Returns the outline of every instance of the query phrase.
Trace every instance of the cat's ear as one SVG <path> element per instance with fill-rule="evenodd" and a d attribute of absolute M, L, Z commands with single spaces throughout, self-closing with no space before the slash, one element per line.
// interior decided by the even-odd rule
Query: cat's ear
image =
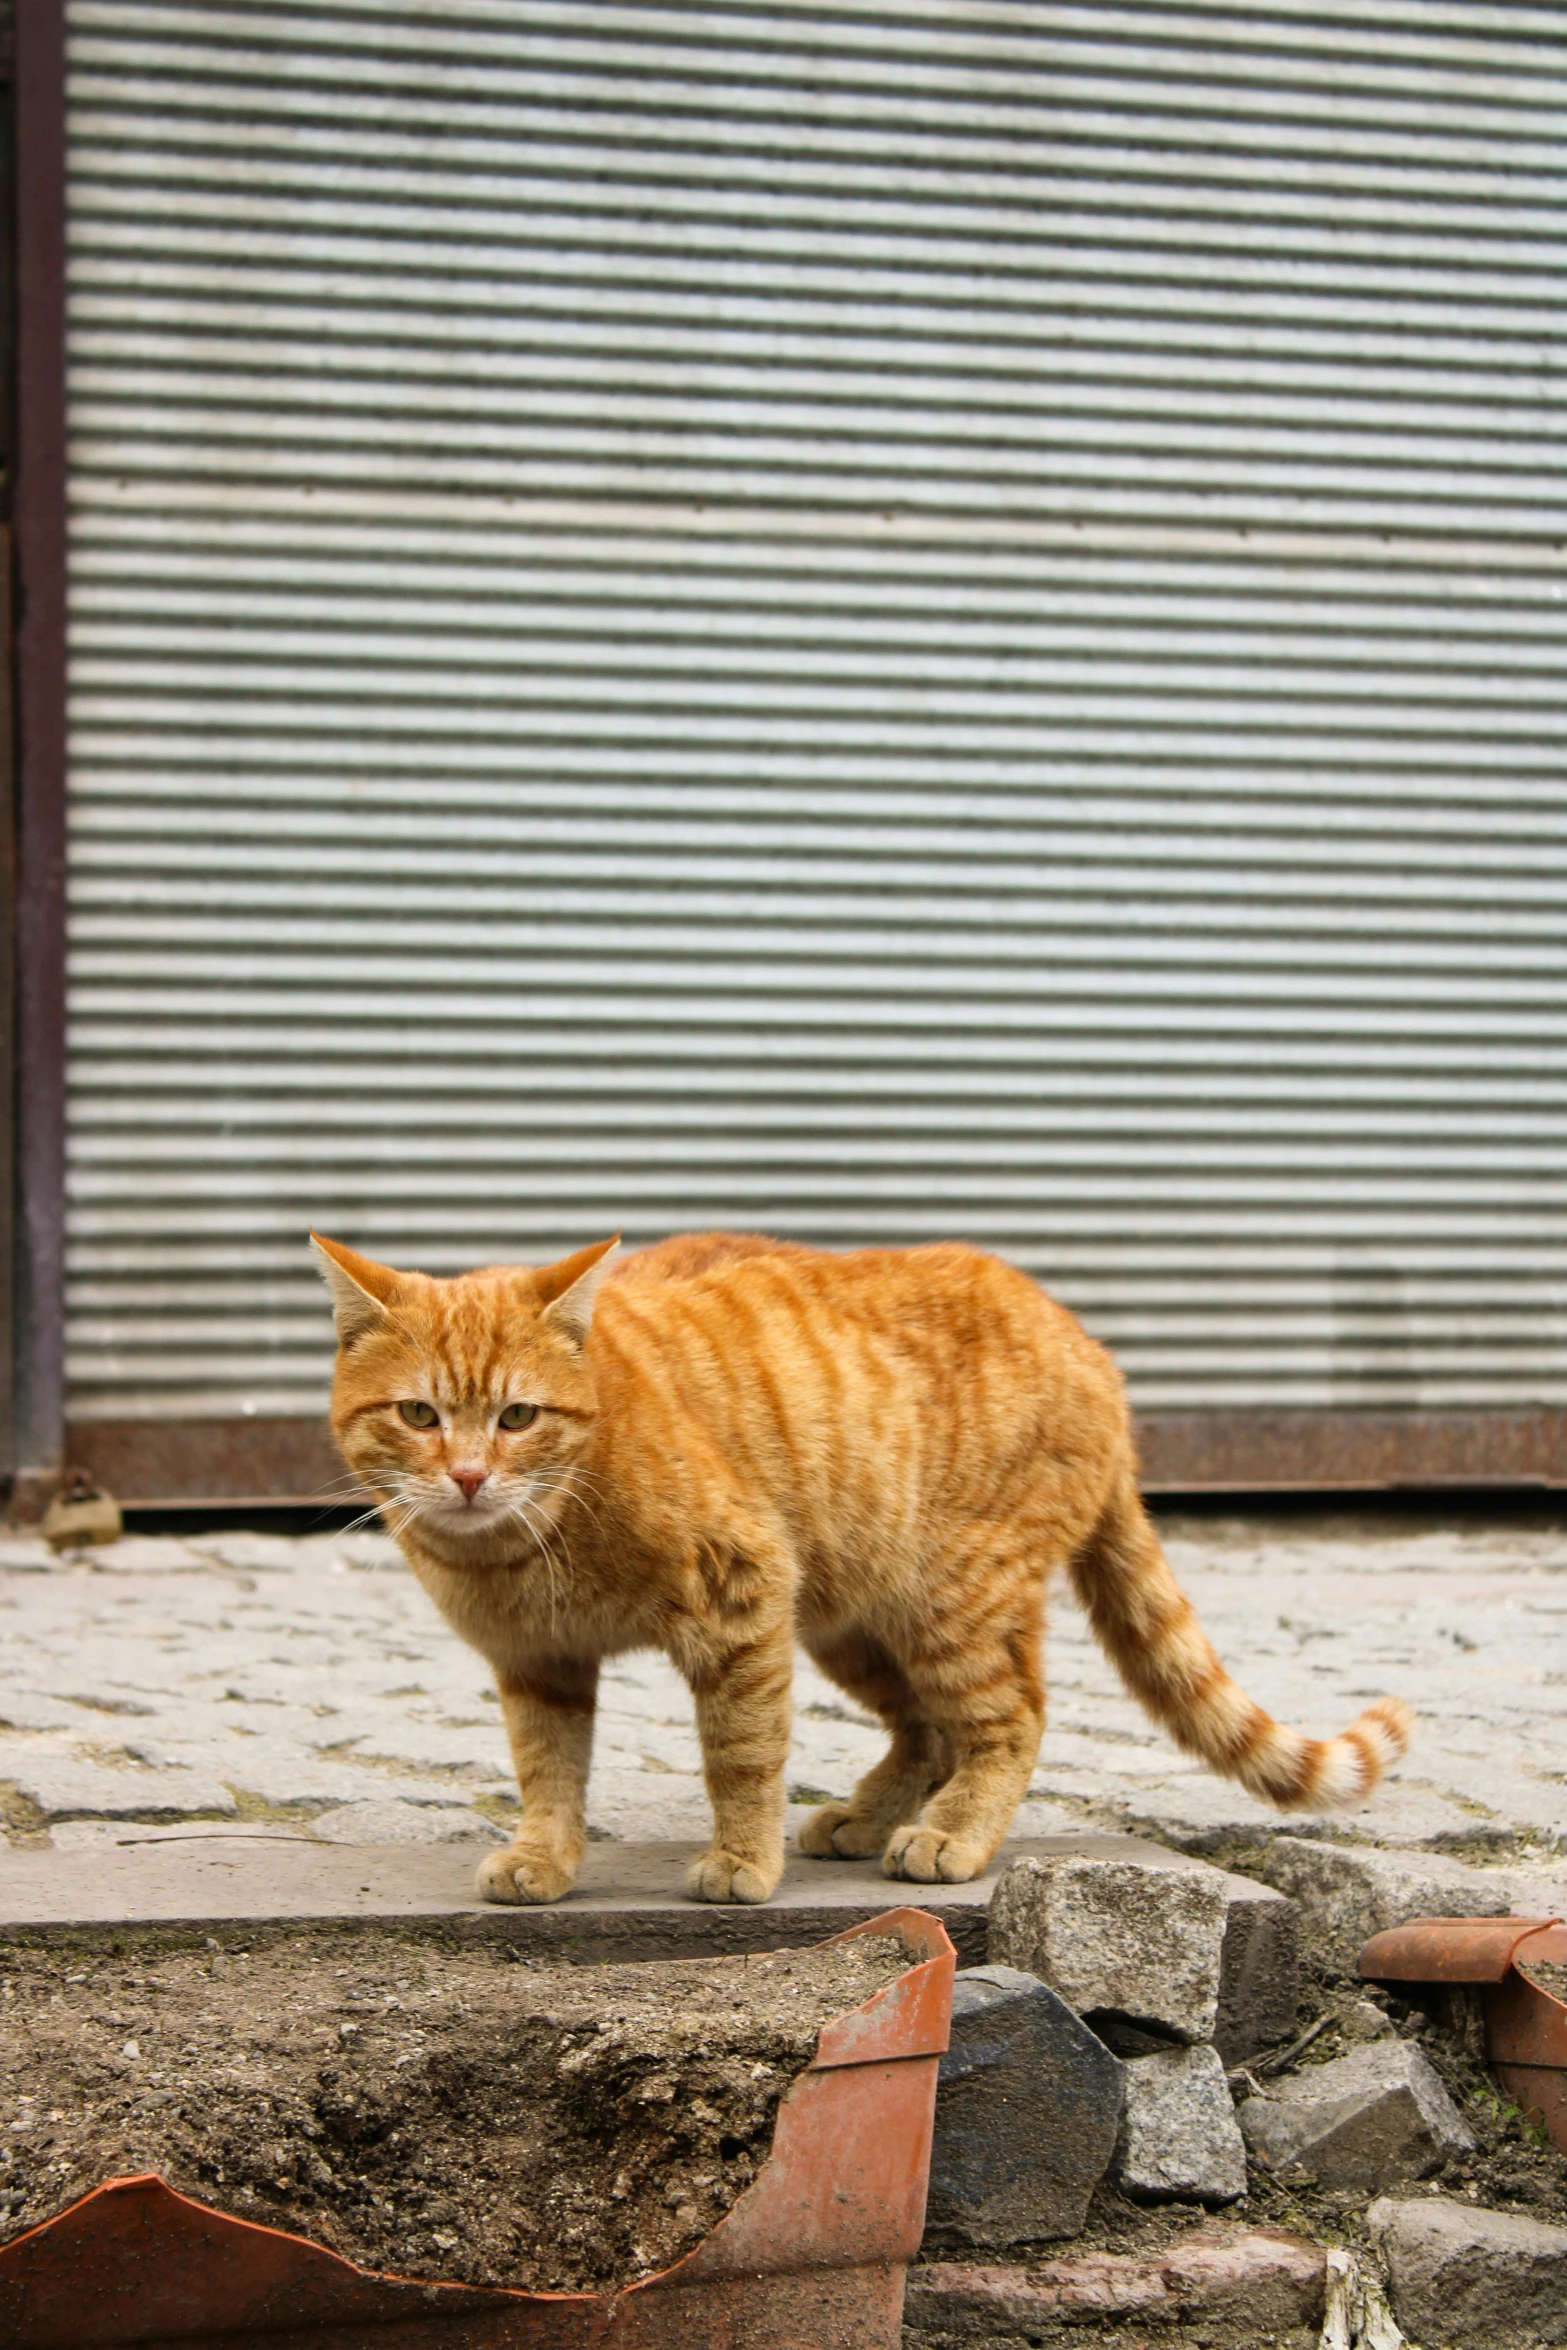
<path fill-rule="evenodd" d="M 401 1277 L 394 1271 L 312 1230 L 309 1238 L 333 1300 L 334 1316 L 339 1343 L 346 1348 L 370 1328 L 382 1325 L 387 1320 L 387 1310 L 398 1289 Z"/>
<path fill-rule="evenodd" d="M 607 1240 L 594 1244 L 534 1274 L 546 1302 L 542 1320 L 580 1347 L 586 1339 L 598 1289 L 609 1268 L 610 1259 L 619 1246 L 619 1233 Z"/>

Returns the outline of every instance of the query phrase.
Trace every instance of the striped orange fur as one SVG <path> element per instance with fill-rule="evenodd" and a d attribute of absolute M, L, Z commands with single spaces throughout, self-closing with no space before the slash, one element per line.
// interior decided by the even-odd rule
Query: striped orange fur
<path fill-rule="evenodd" d="M 498 1266 L 447 1280 L 392 1270 L 316 1236 L 340 1332 L 332 1424 L 345 1459 L 379 1500 L 413 1570 L 450 1622 L 494 1667 L 524 1804 L 515 1840 L 482 1864 L 480 1889 L 496 1900 L 555 1900 L 580 1866 L 597 1675 L 602 1658 L 639 1646 L 666 1651 L 692 1687 L 716 1829 L 687 1883 L 701 1899 L 765 1900 L 781 1876 L 794 1643 L 888 1725 L 890 1749 L 845 1802 L 822 1805 L 803 1829 L 803 1849 L 822 1858 L 880 1853 L 889 1876 L 955 1882 L 984 1870 L 1027 1788 L 1046 1712 L 1040 1660 L 1045 1582 L 1065 1566 L 1125 1683 L 1181 1746 L 1279 1806 L 1328 1806 L 1361 1798 L 1408 1742 L 1412 1717 L 1396 1699 L 1379 1699 L 1342 1736 L 1322 1742 L 1276 1724 L 1229 1679 L 1172 1575 L 1138 1497 L 1129 1417 L 1117 1368 L 1074 1319 L 1017 1270 L 964 1245 L 827 1254 L 745 1235 L 676 1238 L 611 1265 L 611 1241 L 541 1270 Z"/>

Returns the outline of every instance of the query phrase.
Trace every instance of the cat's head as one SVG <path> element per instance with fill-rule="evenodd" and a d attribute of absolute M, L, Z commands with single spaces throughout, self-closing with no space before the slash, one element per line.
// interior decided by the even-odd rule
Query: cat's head
<path fill-rule="evenodd" d="M 334 1433 L 348 1465 L 388 1504 L 391 1524 L 433 1538 L 442 1550 L 506 1533 L 546 1535 L 563 1502 L 573 1464 L 589 1439 L 596 1410 L 595 1384 L 585 1352 L 596 1292 L 617 1241 L 603 1241 L 547 1268 L 489 1267 L 448 1279 L 393 1270 L 314 1232 L 310 1237 L 332 1296 L 339 1346 L 331 1412 Z"/>

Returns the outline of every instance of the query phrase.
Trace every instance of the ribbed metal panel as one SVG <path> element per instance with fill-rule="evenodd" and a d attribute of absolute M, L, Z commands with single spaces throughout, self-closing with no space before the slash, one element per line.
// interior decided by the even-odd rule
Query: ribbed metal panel
<path fill-rule="evenodd" d="M 1144 1406 L 1566 1403 L 1567 382 L 1567 31 L 1557 8 L 1329 0 L 1128 5 L 567 6 L 560 0 L 209 6 L 70 0 L 73 764 L 70 1304 L 75 1419 L 315 1410 L 329 1361 L 304 1224 L 431 1269 L 724 1221 L 832 1242 L 969 1234 L 1036 1270 L 1118 1349 Z"/>

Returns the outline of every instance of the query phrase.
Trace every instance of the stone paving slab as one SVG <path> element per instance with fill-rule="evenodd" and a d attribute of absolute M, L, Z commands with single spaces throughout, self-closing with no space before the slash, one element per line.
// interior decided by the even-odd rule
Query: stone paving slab
<path fill-rule="evenodd" d="M 1008 1848 L 989 1874 L 967 1885 L 911 1888 L 888 1882 L 873 1862 L 820 1863 L 791 1854 L 784 1881 L 770 1903 L 753 1909 L 693 1903 L 681 1891 L 683 1869 L 701 1848 L 696 1842 L 647 1845 L 601 1842 L 590 1846 L 578 1885 L 562 1903 L 545 1907 L 502 1907 L 481 1902 L 474 1891 L 474 1853 L 446 1846 L 408 1850 L 379 1847 L 337 1848 L 260 1829 L 209 1824 L 190 1830 L 118 1831 L 113 1842 L 95 1846 L 88 1867 L 71 1851 L 11 1853 L 0 1866 L 0 1937 L 32 1928 L 140 1921 L 192 1923 L 338 1917 L 489 1920 L 512 1938 L 593 1951 L 647 1938 L 662 1956 L 813 1940 L 913 1900 L 948 1917 L 955 1936 L 982 1955 L 986 1910 L 999 1868 L 1018 1853 L 1046 1849 L 1037 1842 Z M 1112 1854 L 1132 1847 L 1132 1839 L 1087 1838 L 1088 1847 Z"/>
<path fill-rule="evenodd" d="M 698 1956 L 814 1942 L 894 1908 L 916 1906 L 941 1915 L 965 1965 L 982 1964 L 987 1956 L 988 1906 L 1001 1871 L 1016 1859 L 1071 1855 L 1213 1876 L 1209 1865 L 1192 1856 L 1115 1833 L 1008 1840 L 988 1872 L 967 1884 L 925 1886 L 888 1881 L 875 1861 L 821 1862 L 790 1852 L 783 1883 L 767 1905 L 718 1906 L 691 1901 L 682 1891 L 683 1870 L 702 1848 L 699 1843 L 593 1843 L 576 1886 L 561 1903 L 540 1907 L 485 1904 L 474 1893 L 475 1848 L 450 1843 L 408 1851 L 379 1843 L 344 1847 L 254 1825 L 195 1822 L 178 1827 L 93 1824 L 92 1841 L 0 1855 L 0 1938 L 107 1925 L 259 1925 L 286 1919 L 461 1921 L 547 1951 L 580 1958 Z M 1242 1879 L 1220 1878 L 1245 1905 L 1275 1899 Z M 796 1806 L 790 1829 L 806 1815 Z"/>
<path fill-rule="evenodd" d="M 485 1666 L 440 1621 L 389 1542 L 375 1534 L 288 1537 L 259 1532 L 140 1537 L 58 1559 L 30 1535 L 0 1539 L 0 1808 L 13 1847 L 77 1846 L 91 1823 L 239 1820 L 317 1845 L 350 1830 L 402 1848 L 481 1836 L 516 1805 L 498 1703 Z M 1048 1658 L 1051 1716 L 1018 1837 L 1130 1829 L 1200 1853 L 1241 1850 L 1282 1830 L 1503 1862 L 1567 1851 L 1567 1529 L 1345 1520 L 1167 1522 L 1168 1554 L 1222 1654 L 1250 1692 L 1284 1720 L 1331 1732 L 1384 1689 L 1407 1697 L 1422 1719 L 1414 1753 L 1368 1804 L 1347 1815 L 1287 1820 L 1180 1756 L 1120 1687 L 1064 1587 L 1058 1589 Z M 637 1655 L 613 1661 L 603 1675 L 589 1816 L 595 1836 L 612 1841 L 698 1843 L 709 1826 L 689 1694 L 665 1659 Z M 801 1658 L 790 1778 L 798 1802 L 843 1794 L 882 1749 L 881 1731 Z"/>

